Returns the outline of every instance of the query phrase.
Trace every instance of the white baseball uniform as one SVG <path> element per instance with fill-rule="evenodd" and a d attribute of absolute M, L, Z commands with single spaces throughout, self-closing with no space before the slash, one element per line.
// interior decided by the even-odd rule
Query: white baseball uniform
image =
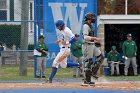
<path fill-rule="evenodd" d="M 71 30 L 67 27 L 65 27 L 64 30 L 61 30 L 62 35 L 61 39 L 63 39 L 67 44 L 68 45 L 63 45 L 61 42 L 59 43 L 60 51 L 57 55 L 53 62 L 52 68 L 53 67 L 59 68 L 58 67 L 59 65 L 59 63 L 62 68 L 66 68 L 67 66 L 67 58 L 70 54 L 70 48 L 71 44 L 68 42 L 74 37 L 75 37 Z"/>

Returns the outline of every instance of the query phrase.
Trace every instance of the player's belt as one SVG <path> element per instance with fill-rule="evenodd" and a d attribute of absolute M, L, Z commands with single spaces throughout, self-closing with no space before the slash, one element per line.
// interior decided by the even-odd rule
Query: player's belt
<path fill-rule="evenodd" d="M 69 47 L 61 47 L 64 48 L 71 48 Z"/>
<path fill-rule="evenodd" d="M 93 42 L 85 42 L 85 44 L 92 45 L 96 44 Z"/>
<path fill-rule="evenodd" d="M 88 45 L 94 45 L 94 43 L 88 43 Z"/>

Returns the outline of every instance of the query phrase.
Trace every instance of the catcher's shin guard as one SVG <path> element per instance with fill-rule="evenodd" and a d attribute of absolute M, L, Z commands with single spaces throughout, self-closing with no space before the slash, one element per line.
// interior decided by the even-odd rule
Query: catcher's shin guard
<path fill-rule="evenodd" d="M 93 63 L 92 59 L 87 59 L 89 60 L 86 60 L 84 68 L 85 70 L 84 69 L 85 73 L 85 76 L 84 83 L 90 83 L 91 81 L 91 75 L 92 77 L 91 69 L 91 65 L 93 65 Z"/>
<path fill-rule="evenodd" d="M 101 53 L 100 55 L 96 57 L 96 62 L 92 68 L 92 76 L 96 78 L 98 78 L 97 75 L 97 73 L 103 61 L 103 55 Z"/>
<path fill-rule="evenodd" d="M 85 78 L 84 83 L 90 83 L 91 81 L 91 70 L 89 69 L 88 68 L 85 72 Z"/>
<path fill-rule="evenodd" d="M 91 69 L 92 64 L 93 66 L 93 61 L 91 57 L 88 61 L 88 63 L 87 68 Z"/>

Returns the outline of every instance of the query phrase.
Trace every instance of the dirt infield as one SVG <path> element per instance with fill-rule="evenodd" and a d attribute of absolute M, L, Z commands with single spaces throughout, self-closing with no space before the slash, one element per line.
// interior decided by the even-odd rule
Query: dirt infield
<path fill-rule="evenodd" d="M 132 90 L 132 91 L 136 90 L 140 90 L 140 83 L 138 80 L 137 82 L 135 81 L 129 82 L 131 81 L 124 81 L 120 82 L 122 81 L 116 82 L 116 81 L 114 82 L 97 82 L 95 87 L 91 86 L 93 87 L 89 86 L 85 87 L 86 86 L 81 86 L 81 83 L 80 82 L 76 83 L 78 82 L 55 82 L 51 84 L 49 83 L 44 83 L 46 84 L 40 83 L 0 83 L 0 89 L 27 89 L 42 88 L 58 88 L 73 89 L 93 89 L 108 90 Z"/>

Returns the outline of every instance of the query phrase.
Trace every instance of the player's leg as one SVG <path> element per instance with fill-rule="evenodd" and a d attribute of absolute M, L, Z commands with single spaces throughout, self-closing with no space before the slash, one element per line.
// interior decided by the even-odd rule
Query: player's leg
<path fill-rule="evenodd" d="M 134 72 L 134 75 L 137 76 L 137 68 L 136 57 L 132 57 L 131 59 Z"/>
<path fill-rule="evenodd" d="M 130 58 L 129 58 L 125 60 L 125 64 L 124 73 L 126 77 L 128 74 L 128 70 L 130 63 Z"/>
<path fill-rule="evenodd" d="M 84 44 L 83 50 L 84 52 L 84 62 L 83 60 L 84 68 L 84 84 L 90 84 L 91 82 L 91 64 L 93 64 L 92 57 L 93 59 L 93 50 L 92 52 L 93 48 L 92 45 Z"/>
<path fill-rule="evenodd" d="M 57 69 L 59 68 L 53 67 L 52 66 L 52 71 L 50 76 L 49 77 L 48 81 L 47 82 L 49 81 L 49 83 L 52 83 L 52 81 L 57 72 Z"/>
<path fill-rule="evenodd" d="M 68 62 L 67 63 L 67 59 L 66 57 L 63 61 L 63 62 L 60 63 L 60 65 L 63 69 L 64 68 L 77 67 L 81 66 L 78 64 L 80 63 Z"/>
<path fill-rule="evenodd" d="M 86 62 L 85 67 L 85 78 L 84 83 L 89 84 L 91 83 L 91 76 L 92 74 L 91 69 L 91 65 L 93 65 L 93 63 L 92 59 L 88 59 Z"/>
<path fill-rule="evenodd" d="M 39 78 L 40 78 L 41 73 L 40 73 L 42 69 L 41 69 L 42 57 L 37 57 L 37 64 L 36 77 Z"/>
<path fill-rule="evenodd" d="M 93 67 L 92 68 L 92 75 L 94 78 L 98 78 L 97 73 L 103 61 L 103 56 L 101 52 L 100 47 L 95 47 L 97 46 L 93 45 L 94 49 L 94 54 L 92 54 L 96 57 L 96 61 Z"/>
<path fill-rule="evenodd" d="M 117 74 L 118 75 L 120 75 L 119 67 L 119 63 L 117 63 L 116 65 L 115 63 Z"/>
<path fill-rule="evenodd" d="M 74 67 L 79 67 L 80 66 L 79 63 L 69 62 L 67 64 L 67 68 Z"/>
<path fill-rule="evenodd" d="M 42 64 L 42 78 L 45 78 L 46 72 L 46 57 L 43 57 Z"/>
<path fill-rule="evenodd" d="M 62 52 L 60 51 L 54 60 L 52 65 L 52 69 L 51 74 L 50 73 L 49 79 L 46 80 L 46 82 L 52 83 L 52 81 L 57 72 L 58 67 L 59 65 L 58 60 L 59 58 L 62 54 Z"/>
<path fill-rule="evenodd" d="M 85 72 L 85 78 L 84 83 L 86 84 L 90 84 L 91 80 L 91 70 L 89 69 L 88 68 Z"/>
<path fill-rule="evenodd" d="M 114 75 L 114 62 L 111 61 L 111 75 Z"/>
<path fill-rule="evenodd" d="M 73 70 L 73 76 L 75 79 L 78 75 L 78 68 L 74 67 Z M 72 60 L 73 62 L 77 62 L 78 61 L 78 57 L 77 59 L 76 57 L 72 55 Z"/>
<path fill-rule="evenodd" d="M 59 62 L 57 63 L 60 63 L 66 58 L 70 55 L 70 49 L 68 48 L 62 48 L 60 51 L 61 53 L 57 61 Z"/>
<path fill-rule="evenodd" d="M 78 57 L 78 62 L 80 65 L 79 71 L 80 77 L 83 77 L 83 56 L 79 58 Z"/>
<path fill-rule="evenodd" d="M 61 67 L 65 68 L 68 67 L 66 68 L 71 67 L 77 66 L 78 68 L 79 64 L 80 63 L 68 62 L 67 64 L 67 58 L 70 54 L 70 50 L 71 49 L 67 48 L 66 49 L 62 51 L 61 55 L 58 60 L 59 64 L 60 63 Z M 66 62 L 65 64 L 63 63 Z M 62 61 L 60 61 L 60 60 L 61 60 Z"/>

